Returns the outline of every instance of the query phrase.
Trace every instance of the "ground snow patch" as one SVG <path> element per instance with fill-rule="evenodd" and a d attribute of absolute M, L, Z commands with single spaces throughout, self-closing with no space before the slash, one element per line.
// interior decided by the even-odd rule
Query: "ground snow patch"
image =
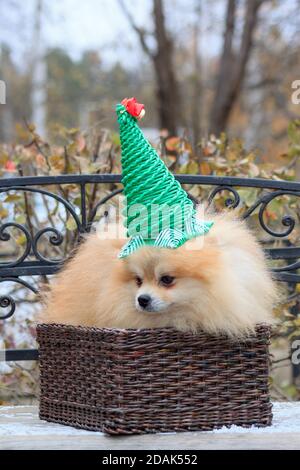
<path fill-rule="evenodd" d="M 28 411 L 26 411 L 27 406 L 22 406 L 22 412 L 20 409 L 17 414 L 10 413 L 15 407 L 0 407 L 0 437 L 32 435 L 66 435 L 101 435 L 102 433 L 98 432 L 94 432 L 76 429 L 71 427 L 53 423 L 38 420 L 36 413 L 32 413 L 32 407 L 28 406 Z M 224 427 L 208 432 L 210 434 L 242 434 L 250 433 L 254 434 L 283 433 L 300 433 L 300 402 L 277 402 L 273 404 L 273 422 L 272 426 L 261 428 L 253 426 L 249 428 L 244 428 L 237 426 L 232 426 L 229 428 Z M 17 422 L 19 417 L 21 422 Z"/>

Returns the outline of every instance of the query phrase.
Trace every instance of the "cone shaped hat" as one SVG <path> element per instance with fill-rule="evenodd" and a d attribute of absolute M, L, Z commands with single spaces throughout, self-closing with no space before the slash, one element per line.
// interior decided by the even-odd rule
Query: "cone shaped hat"
<path fill-rule="evenodd" d="M 208 232 L 214 222 L 197 220 L 194 205 L 179 183 L 168 169 L 155 150 L 146 139 L 137 123 L 144 113 L 144 106 L 137 102 L 135 98 L 130 98 L 122 101 L 116 108 L 117 116 L 120 130 L 122 174 L 122 182 L 124 186 L 125 202 L 124 216 L 127 229 L 127 235 L 130 239 L 120 252 L 119 257 L 123 258 L 129 255 L 141 246 L 150 245 L 167 248 L 177 248 L 190 239 L 204 234 Z"/>

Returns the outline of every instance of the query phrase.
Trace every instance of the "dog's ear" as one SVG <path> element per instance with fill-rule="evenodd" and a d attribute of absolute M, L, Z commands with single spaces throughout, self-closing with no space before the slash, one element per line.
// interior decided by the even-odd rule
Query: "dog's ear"
<path fill-rule="evenodd" d="M 204 282 L 210 282 L 221 268 L 221 258 L 220 253 L 217 247 L 206 245 L 200 249 L 190 249 L 189 245 L 187 244 L 173 251 L 175 256 L 172 256 L 172 263 L 176 272 L 178 277 L 190 277 L 198 279 Z"/>

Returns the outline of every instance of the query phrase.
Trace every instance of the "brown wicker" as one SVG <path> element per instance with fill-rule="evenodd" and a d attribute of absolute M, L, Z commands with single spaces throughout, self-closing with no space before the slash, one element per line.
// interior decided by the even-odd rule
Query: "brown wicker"
<path fill-rule="evenodd" d="M 270 328 L 259 324 L 255 335 L 242 342 L 233 342 L 224 337 L 216 337 L 203 333 L 183 333 L 172 329 L 122 330 L 88 328 L 59 325 L 41 325 L 37 326 L 40 359 L 41 381 L 40 418 L 48 421 L 60 423 L 90 430 L 99 430 L 111 434 L 128 434 L 162 432 L 209 430 L 233 424 L 246 427 L 253 425 L 266 426 L 271 424 L 272 416 L 268 385 L 269 344 Z"/>

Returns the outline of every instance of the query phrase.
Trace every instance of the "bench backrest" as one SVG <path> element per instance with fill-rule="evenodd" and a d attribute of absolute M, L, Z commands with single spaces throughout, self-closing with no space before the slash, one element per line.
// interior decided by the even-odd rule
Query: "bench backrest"
<path fill-rule="evenodd" d="M 242 217 L 247 218 L 253 214 L 257 214 L 261 232 L 269 238 L 264 248 L 271 259 L 284 261 L 273 269 L 275 277 L 280 281 L 288 282 L 291 289 L 300 281 L 300 275 L 297 270 L 300 266 L 300 246 L 294 246 L 288 237 L 296 227 L 296 220 L 291 213 L 283 215 L 275 229 L 269 226 L 266 215 L 271 203 L 283 197 L 289 196 L 293 198 L 300 196 L 300 183 L 283 181 L 245 178 L 192 175 L 177 175 L 176 178 L 183 184 L 211 187 L 208 199 L 210 203 L 221 193 L 228 194 L 224 205 L 234 208 L 243 202 L 240 193 L 247 188 L 259 188 L 258 195 L 255 201 L 246 207 Z M 78 234 L 89 232 L 98 210 L 111 199 L 118 195 L 122 190 L 118 185 L 121 180 L 121 175 L 102 174 L 100 175 L 76 175 L 10 178 L 0 180 L 0 194 L 15 194 L 20 193 L 28 198 L 37 193 L 47 199 L 56 201 L 63 206 L 73 221 L 73 225 Z M 10 232 L 13 228 L 20 231 L 26 241 L 22 246 L 23 253 L 11 261 L 0 262 L 0 281 L 1 285 L 0 308 L 0 322 L 9 320 L 17 311 L 17 304 L 15 299 L 3 291 L 4 283 L 11 282 L 21 285 L 35 293 L 39 290 L 31 282 L 37 276 L 54 274 L 61 268 L 62 260 L 47 259 L 39 250 L 40 240 L 50 238 L 47 242 L 55 246 L 61 244 L 64 234 L 52 224 L 33 233 L 27 223 L 21 224 L 16 222 L 13 217 L 11 221 L 0 224 L 0 242 L 4 251 L 5 245 L 10 239 Z M 14 349 L 0 353 L 0 360 L 30 360 L 38 358 L 37 349 L 23 350 Z M 87 207 L 86 196 L 87 188 L 91 188 L 91 183 L 95 189 L 99 185 L 110 185 L 115 188 L 111 190 L 100 201 L 95 200 L 93 207 Z M 56 187 L 63 188 L 70 184 L 78 186 L 80 193 L 79 208 L 72 204 L 58 192 L 52 190 Z M 269 241 L 282 241 L 277 247 Z M 19 304 L 22 299 L 17 299 Z"/>

